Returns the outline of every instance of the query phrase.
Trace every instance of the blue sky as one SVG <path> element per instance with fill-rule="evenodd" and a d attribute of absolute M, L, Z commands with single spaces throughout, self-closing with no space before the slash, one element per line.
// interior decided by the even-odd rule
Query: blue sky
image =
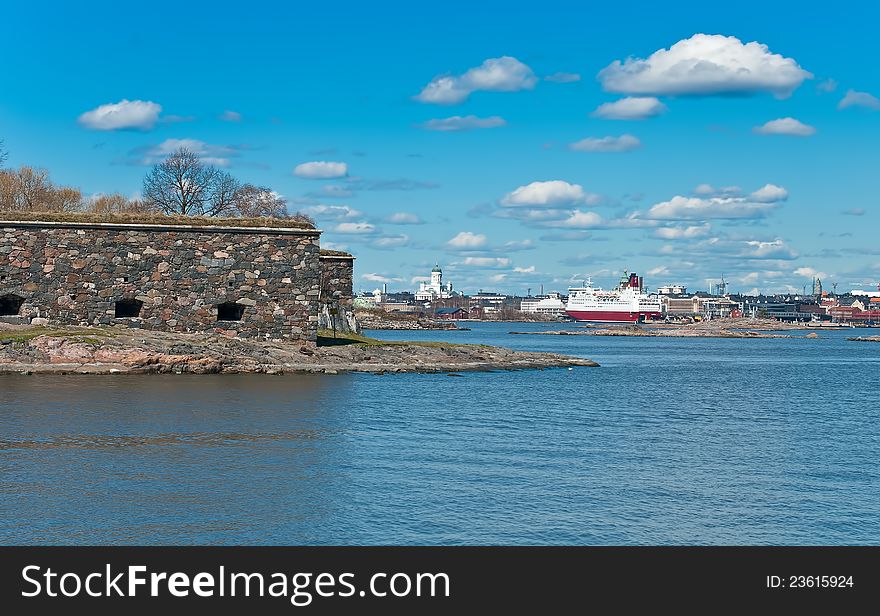
<path fill-rule="evenodd" d="M 723 273 L 735 292 L 800 290 L 816 274 L 840 291 L 877 284 L 880 273 L 877 215 L 880 74 L 874 67 L 880 46 L 874 29 L 880 12 L 868 2 L 835 11 L 793 3 L 739 3 L 736 11 L 693 3 L 635 3 L 624 11 L 607 4 L 547 2 L 516 10 L 507 3 L 335 3 L 322 8 L 291 3 L 89 3 L 89 9 L 60 3 L 5 6 L 0 31 L 7 57 L 0 99 L 0 135 L 10 153 L 9 165 L 28 164 L 48 168 L 55 182 L 77 186 L 87 194 L 139 191 L 147 167 L 176 145 L 187 144 L 243 180 L 270 187 L 287 198 L 290 209 L 315 215 L 328 246 L 350 250 L 357 256 L 356 288 L 369 290 L 386 281 L 392 290 L 412 289 L 436 261 L 462 290 L 562 290 L 587 275 L 608 287 L 624 268 L 640 272 L 651 287 L 676 281 L 701 290 Z"/>

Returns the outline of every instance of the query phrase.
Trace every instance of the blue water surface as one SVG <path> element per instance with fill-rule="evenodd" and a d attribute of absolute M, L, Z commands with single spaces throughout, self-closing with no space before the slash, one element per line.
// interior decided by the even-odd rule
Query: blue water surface
<path fill-rule="evenodd" d="M 486 373 L 306 376 L 228 375 L 198 376 L 0 376 L 0 544 L 880 544 L 880 412 L 877 405 L 880 344 L 847 342 L 852 330 L 821 332 L 821 338 L 742 339 L 516 336 L 507 332 L 561 328 L 559 324 L 473 323 L 471 331 L 371 332 L 378 337 L 497 344 L 520 349 L 562 352 L 596 359 L 602 367 Z"/>

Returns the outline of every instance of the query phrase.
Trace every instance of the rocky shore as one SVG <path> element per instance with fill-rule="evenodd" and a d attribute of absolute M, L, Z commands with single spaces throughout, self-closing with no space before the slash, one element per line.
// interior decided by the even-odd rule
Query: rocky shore
<path fill-rule="evenodd" d="M 351 334 L 345 338 L 319 337 L 319 343 L 243 340 L 216 334 L 188 334 L 148 331 L 116 327 L 66 327 L 62 328 L 19 326 L 0 324 L 0 373 L 49 374 L 183 373 L 198 374 L 234 373 L 264 373 L 268 374 L 367 372 L 374 373 L 486 371 L 599 365 L 590 360 L 558 354 L 523 352 L 489 346 L 436 343 L 380 341 Z"/>
<path fill-rule="evenodd" d="M 867 336 L 863 337 L 853 337 L 847 338 L 848 341 L 867 342 L 880 342 L 880 336 Z"/>

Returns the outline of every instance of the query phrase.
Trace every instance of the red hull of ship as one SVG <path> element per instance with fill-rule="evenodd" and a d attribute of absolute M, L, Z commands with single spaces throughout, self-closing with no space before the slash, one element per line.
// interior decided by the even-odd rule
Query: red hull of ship
<path fill-rule="evenodd" d="M 651 312 L 643 312 L 603 311 L 589 311 L 567 310 L 566 313 L 577 321 L 616 323 L 636 323 L 640 320 L 659 318 L 663 315 L 659 313 Z"/>

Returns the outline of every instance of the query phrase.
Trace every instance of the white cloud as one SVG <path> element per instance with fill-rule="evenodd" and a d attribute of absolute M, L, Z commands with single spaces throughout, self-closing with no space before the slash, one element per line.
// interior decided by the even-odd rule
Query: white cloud
<path fill-rule="evenodd" d="M 641 143 L 639 139 L 629 134 L 625 134 L 618 137 L 608 136 L 602 138 L 590 137 L 581 140 L 570 145 L 569 148 L 574 151 L 593 152 L 627 152 L 641 147 Z"/>
<path fill-rule="evenodd" d="M 841 212 L 841 213 L 845 215 L 854 216 L 862 216 L 866 214 L 866 210 L 862 208 L 850 208 Z"/>
<path fill-rule="evenodd" d="M 667 111 L 669 109 L 655 97 L 626 97 L 616 101 L 605 103 L 599 106 L 591 115 L 598 118 L 622 120 L 639 120 L 657 116 Z"/>
<path fill-rule="evenodd" d="M 491 268 L 509 267 L 511 261 L 509 258 L 489 257 L 468 257 L 464 259 L 463 264 L 468 266 Z"/>
<path fill-rule="evenodd" d="M 700 250 L 716 256 L 733 257 L 744 259 L 773 261 L 778 260 L 792 260 L 798 257 L 797 253 L 780 239 L 768 241 L 756 240 L 736 240 L 724 239 L 715 237 L 701 242 L 692 252 L 697 254 Z"/>
<path fill-rule="evenodd" d="M 533 265 L 528 267 L 516 267 L 512 270 L 516 273 L 527 274 L 536 272 L 536 267 Z"/>
<path fill-rule="evenodd" d="M 159 104 L 149 101 L 133 100 L 124 99 L 117 103 L 106 104 L 81 114 L 78 119 L 80 125 L 93 130 L 115 130 L 128 129 L 151 130 L 157 121 L 162 108 Z"/>
<path fill-rule="evenodd" d="M 420 102 L 436 104 L 455 104 L 464 101 L 474 91 L 510 92 L 534 88 L 537 81 L 532 69 L 515 58 L 507 56 L 491 58 L 484 61 L 480 66 L 471 69 L 459 76 L 441 76 L 434 79 L 414 98 Z"/>
<path fill-rule="evenodd" d="M 147 165 L 156 164 L 181 149 L 190 151 L 206 164 L 224 167 L 230 165 L 230 157 L 238 155 L 235 147 L 210 144 L 200 140 L 186 138 L 182 139 L 170 138 L 161 143 L 138 151 L 143 152 L 143 156 L 139 163 Z"/>
<path fill-rule="evenodd" d="M 749 203 L 740 198 L 726 198 L 714 197 L 706 199 L 694 197 L 675 196 L 670 200 L 656 204 L 649 209 L 646 217 L 657 220 L 694 220 L 754 218 L 764 216 L 771 206 L 767 204 Z"/>
<path fill-rule="evenodd" d="M 750 241 L 746 242 L 746 248 L 740 252 L 738 256 L 754 259 L 794 259 L 798 255 L 780 239 L 771 241 Z"/>
<path fill-rule="evenodd" d="M 298 177 L 309 179 L 334 179 L 344 177 L 348 174 L 348 168 L 347 164 L 343 162 L 321 161 L 314 161 L 300 164 L 295 167 L 293 174 Z"/>
<path fill-rule="evenodd" d="M 337 224 L 333 229 L 333 232 L 345 234 L 355 234 L 359 235 L 372 233 L 376 230 L 375 226 L 369 223 L 360 221 L 362 222 L 345 222 Z"/>
<path fill-rule="evenodd" d="M 788 196 L 788 192 L 785 188 L 769 183 L 759 189 L 751 193 L 749 197 L 751 200 L 762 203 L 774 203 L 787 200 Z"/>
<path fill-rule="evenodd" d="M 792 271 L 794 275 L 806 277 L 828 278 L 828 274 L 824 272 L 815 269 L 811 267 L 800 267 Z"/>
<path fill-rule="evenodd" d="M 226 110 L 219 116 L 222 121 L 231 122 L 240 122 L 242 119 L 242 115 L 236 111 Z"/>
<path fill-rule="evenodd" d="M 665 266 L 658 266 L 647 271 L 647 275 L 652 276 L 669 275 L 670 273 L 669 269 Z"/>
<path fill-rule="evenodd" d="M 734 36 L 695 34 L 691 38 L 678 41 L 668 49 L 657 50 L 646 59 L 631 57 L 622 62 L 617 60 L 599 72 L 598 77 L 606 91 L 630 94 L 679 95 L 714 95 L 768 92 L 779 98 L 786 98 L 807 79 L 813 78 L 812 74 L 802 69 L 794 59 L 771 53 L 766 45 L 754 41 L 744 44 Z"/>
<path fill-rule="evenodd" d="M 819 91 L 829 93 L 835 91 L 838 85 L 837 81 L 831 78 L 827 78 L 816 85 L 816 86 Z"/>
<path fill-rule="evenodd" d="M 361 275 L 361 279 L 369 281 L 383 283 L 402 282 L 401 278 L 390 277 L 386 276 L 376 273 L 366 273 Z"/>
<path fill-rule="evenodd" d="M 376 239 L 373 243 L 373 247 L 380 249 L 388 249 L 406 246 L 409 242 L 410 239 L 408 235 L 404 234 L 389 236 L 384 236 Z"/>
<path fill-rule="evenodd" d="M 706 223 L 705 224 L 696 226 L 676 227 L 660 227 L 655 230 L 654 235 L 659 238 L 668 240 L 683 239 L 689 239 L 707 236 L 711 229 L 710 224 Z"/>
<path fill-rule="evenodd" d="M 586 193 L 581 185 L 573 184 L 560 180 L 538 181 L 519 187 L 502 198 L 501 202 L 502 206 L 518 207 L 516 206 L 539 207 L 546 206 L 550 207 L 595 202 L 599 196 Z"/>
<path fill-rule="evenodd" d="M 433 119 L 424 123 L 422 127 L 428 130 L 448 132 L 467 131 L 477 129 L 493 128 L 505 126 L 506 122 L 503 118 L 496 116 L 481 118 L 474 115 L 456 116 L 440 119 Z"/>
<path fill-rule="evenodd" d="M 773 135 L 784 135 L 804 137 L 814 135 L 816 130 L 813 126 L 807 125 L 792 117 L 786 117 L 766 122 L 764 125 L 754 127 L 752 131 L 758 134 Z"/>
<path fill-rule="evenodd" d="M 544 80 L 557 83 L 568 83 L 577 82 L 581 80 L 581 75 L 576 73 L 561 72 L 557 72 L 550 75 L 544 77 Z"/>
<path fill-rule="evenodd" d="M 416 214 L 405 212 L 398 212 L 392 214 L 385 219 L 386 223 L 397 224 L 422 224 L 423 222 Z"/>
<path fill-rule="evenodd" d="M 866 92 L 860 92 L 850 89 L 841 100 L 838 104 L 838 109 L 844 109 L 855 106 L 865 107 L 874 110 L 880 110 L 880 99 Z"/>
<path fill-rule="evenodd" d="M 447 245 L 451 248 L 462 250 L 470 250 L 480 248 L 486 245 L 487 241 L 487 237 L 482 234 L 477 234 L 467 231 L 462 231 L 448 241 Z"/>
<path fill-rule="evenodd" d="M 724 195 L 737 194 L 741 192 L 741 188 L 737 186 L 732 186 L 717 188 L 710 184 L 704 183 L 697 186 L 693 191 L 695 194 L 703 196 L 708 195 Z"/>
<path fill-rule="evenodd" d="M 507 279 L 507 274 L 501 273 L 502 274 L 497 274 L 490 277 L 490 281 L 498 283 L 503 282 Z"/>
<path fill-rule="evenodd" d="M 576 209 L 569 213 L 567 217 L 562 220 L 546 222 L 540 226 L 565 228 L 586 229 L 603 226 L 604 222 L 600 216 L 594 212 L 586 212 Z"/>
<path fill-rule="evenodd" d="M 330 205 L 318 204 L 320 205 L 311 206 L 304 209 L 304 213 L 318 219 L 335 220 L 345 220 L 363 217 L 363 213 L 348 206 L 340 205 Z"/>

